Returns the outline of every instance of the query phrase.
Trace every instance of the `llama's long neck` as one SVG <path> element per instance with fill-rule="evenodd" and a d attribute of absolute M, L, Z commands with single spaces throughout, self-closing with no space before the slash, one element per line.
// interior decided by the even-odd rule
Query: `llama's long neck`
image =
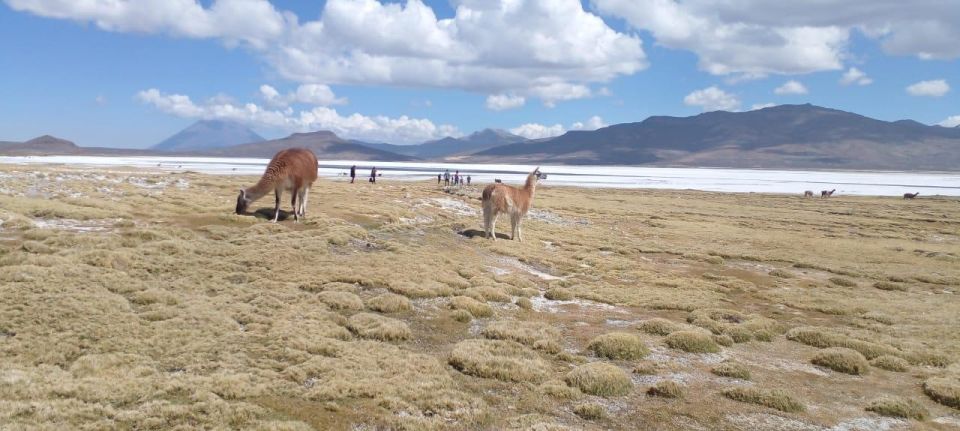
<path fill-rule="evenodd" d="M 246 198 L 252 201 L 259 199 L 275 189 L 276 179 L 272 176 L 265 175 L 253 186 L 246 189 L 245 188 Z"/>
<path fill-rule="evenodd" d="M 530 174 L 527 178 L 524 186 L 521 190 L 526 194 L 532 199 L 536 189 L 537 181 L 535 174 Z"/>

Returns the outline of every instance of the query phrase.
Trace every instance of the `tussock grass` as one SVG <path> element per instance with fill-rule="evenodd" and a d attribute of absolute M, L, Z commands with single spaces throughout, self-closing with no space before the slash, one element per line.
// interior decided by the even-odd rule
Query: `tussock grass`
<path fill-rule="evenodd" d="M 548 396 L 560 399 L 577 399 L 581 398 L 583 394 L 577 388 L 569 386 L 564 381 L 558 380 L 550 380 L 543 383 L 539 386 L 539 392 Z"/>
<path fill-rule="evenodd" d="M 683 398 L 684 394 L 684 390 L 681 385 L 671 380 L 662 380 L 652 387 L 648 389 L 647 393 L 652 396 L 656 396 L 666 398 Z"/>
<path fill-rule="evenodd" d="M 625 395 L 631 391 L 633 384 L 629 377 L 623 370 L 616 366 L 605 362 L 593 362 L 578 366 L 566 375 L 565 381 L 572 386 L 587 394 L 608 397 Z"/>
<path fill-rule="evenodd" d="M 662 318 L 653 318 L 643 321 L 638 325 L 638 329 L 649 334 L 665 336 L 682 329 L 680 325 L 668 319 Z"/>
<path fill-rule="evenodd" d="M 720 351 L 720 348 L 712 338 L 712 336 L 706 333 L 694 331 L 679 331 L 668 335 L 665 339 L 666 344 L 671 348 L 692 353 L 716 353 Z"/>
<path fill-rule="evenodd" d="M 875 283 L 874 282 L 873 286 L 878 289 L 882 290 L 891 291 L 908 291 L 908 289 L 905 285 L 898 283 L 886 281 L 879 281 Z"/>
<path fill-rule="evenodd" d="M 633 360 L 640 359 L 646 356 L 650 352 L 639 337 L 633 334 L 622 332 L 613 332 L 598 336 L 591 340 L 588 346 L 589 350 L 599 357 L 616 360 Z"/>
<path fill-rule="evenodd" d="M 520 309 L 525 310 L 531 310 L 533 307 L 532 303 L 529 298 L 523 297 L 521 297 L 516 299 L 516 304 Z"/>
<path fill-rule="evenodd" d="M 394 313 L 411 310 L 411 305 L 410 300 L 404 296 L 391 293 L 385 293 L 368 299 L 366 303 L 367 308 L 374 311 L 385 313 Z"/>
<path fill-rule="evenodd" d="M 639 375 L 656 375 L 658 371 L 657 364 L 652 362 L 647 361 L 643 361 L 636 364 L 633 369 L 633 373 Z"/>
<path fill-rule="evenodd" d="M 574 406 L 573 411 L 576 415 L 586 420 L 594 420 L 603 418 L 605 414 L 605 409 L 601 404 L 587 403 L 585 404 L 581 404 Z"/>
<path fill-rule="evenodd" d="M 921 420 L 926 420 L 929 416 L 928 410 L 920 403 L 912 399 L 908 399 L 897 397 L 885 397 L 872 401 L 865 409 L 883 416 Z"/>
<path fill-rule="evenodd" d="M 537 382 L 543 380 L 549 370 L 549 365 L 544 361 L 533 351 L 514 341 L 473 339 L 462 341 L 455 345 L 450 355 L 449 360 L 450 365 L 465 374 L 478 377 L 517 382 Z"/>
<path fill-rule="evenodd" d="M 735 362 L 723 362 L 718 364 L 711 369 L 712 373 L 719 376 L 734 378 L 745 380 L 750 380 L 751 376 L 750 370 L 745 365 Z"/>
<path fill-rule="evenodd" d="M 909 366 L 909 362 L 899 357 L 891 355 L 882 355 L 873 359 L 870 364 L 878 368 L 890 371 L 899 372 L 904 372 L 908 370 Z"/>
<path fill-rule="evenodd" d="M 479 287 L 472 287 L 465 290 L 464 295 L 475 299 L 482 302 L 487 302 L 487 301 L 503 303 L 510 302 L 511 298 L 506 292 L 499 288 L 490 286 L 483 286 Z"/>
<path fill-rule="evenodd" d="M 359 313 L 350 317 L 347 322 L 347 327 L 354 333 L 363 338 L 374 339 L 384 341 L 401 341 L 411 338 L 411 332 L 406 322 L 372 313 Z"/>
<path fill-rule="evenodd" d="M 922 387 L 925 394 L 936 402 L 956 409 L 960 409 L 960 376 L 954 374 L 936 377 L 932 377 L 923 382 Z"/>
<path fill-rule="evenodd" d="M 717 335 L 727 335 L 735 342 L 740 343 L 749 341 L 757 337 L 757 333 L 762 333 L 759 338 L 767 338 L 770 334 L 782 331 L 781 326 L 775 320 L 756 315 L 743 313 L 734 310 L 726 309 L 706 308 L 708 309 L 698 309 L 691 312 L 687 319 L 689 323 L 706 329 Z"/>
<path fill-rule="evenodd" d="M 864 356 L 858 352 L 849 348 L 839 347 L 834 347 L 825 349 L 817 353 L 811 360 L 813 364 L 825 367 L 832 370 L 848 374 L 859 375 L 866 374 L 869 369 L 869 364 Z"/>
<path fill-rule="evenodd" d="M 769 390 L 751 387 L 738 387 L 725 390 L 721 393 L 726 397 L 733 400 L 741 402 L 755 404 L 775 409 L 783 412 L 794 413 L 801 412 L 805 410 L 804 404 L 796 400 L 787 392 L 783 390 Z"/>
<path fill-rule="evenodd" d="M 846 278 L 840 277 L 832 277 L 827 280 L 832 284 L 843 287 L 856 287 L 858 286 L 856 282 Z"/>
<path fill-rule="evenodd" d="M 493 310 L 487 303 L 480 302 L 473 298 L 466 296 L 455 296 L 450 299 L 449 306 L 455 310 L 464 310 L 470 313 L 474 317 L 480 318 L 493 316 Z"/>
<path fill-rule="evenodd" d="M 434 281 L 428 281 L 424 282 L 400 282 L 395 284 L 391 284 L 387 287 L 391 292 L 405 296 L 413 299 L 422 298 L 428 298 L 450 296 L 455 291 L 450 286 Z"/>
<path fill-rule="evenodd" d="M 787 279 L 791 279 L 796 277 L 796 275 L 789 271 L 781 269 L 774 269 L 768 273 L 770 276 Z"/>
<path fill-rule="evenodd" d="M 861 354 L 867 359 L 872 359 L 882 355 L 888 355 L 901 356 L 903 353 L 891 347 L 876 343 L 860 340 L 844 335 L 835 333 L 823 328 L 815 327 L 798 327 L 790 330 L 786 335 L 787 339 L 811 346 L 820 348 L 843 347 L 855 350 Z"/>
<path fill-rule="evenodd" d="M 560 342 L 560 332 L 547 324 L 540 322 L 510 321 L 503 320 L 490 323 L 480 332 L 483 336 L 490 339 L 509 340 L 514 341 L 535 349 L 544 351 L 548 353 L 558 353 L 562 348 Z"/>
<path fill-rule="evenodd" d="M 473 318 L 472 314 L 469 311 L 462 309 L 451 310 L 450 317 L 457 322 L 465 323 L 470 322 Z"/>
<path fill-rule="evenodd" d="M 733 345 L 735 341 L 731 336 L 724 334 L 720 335 L 713 335 L 712 337 L 715 342 L 720 346 L 729 347 Z"/>
<path fill-rule="evenodd" d="M 342 291 L 324 291 L 317 294 L 318 299 L 334 310 L 338 310 L 355 311 L 362 310 L 364 306 L 362 299 L 353 293 Z"/>
<path fill-rule="evenodd" d="M 573 293 L 569 289 L 561 287 L 554 287 L 547 290 L 544 294 L 544 298 L 551 300 L 557 300 L 561 301 L 572 300 L 574 297 Z"/>

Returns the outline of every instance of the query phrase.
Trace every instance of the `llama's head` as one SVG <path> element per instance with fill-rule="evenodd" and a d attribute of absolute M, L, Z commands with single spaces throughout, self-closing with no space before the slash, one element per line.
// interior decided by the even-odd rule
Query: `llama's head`
<path fill-rule="evenodd" d="M 532 173 L 532 175 L 536 177 L 539 180 L 543 180 L 547 179 L 547 174 L 541 172 L 539 167 L 537 167 Z"/>
<path fill-rule="evenodd" d="M 247 197 L 245 190 L 241 189 L 237 199 L 236 210 L 236 214 L 242 214 L 246 213 L 247 208 L 251 201 Z"/>

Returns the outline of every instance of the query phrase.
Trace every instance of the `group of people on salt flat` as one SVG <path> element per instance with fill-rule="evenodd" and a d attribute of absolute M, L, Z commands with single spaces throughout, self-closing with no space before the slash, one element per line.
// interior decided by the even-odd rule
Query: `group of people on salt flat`
<path fill-rule="evenodd" d="M 295 222 L 304 217 L 310 188 L 317 178 L 318 161 L 314 153 L 308 149 L 300 148 L 292 148 L 280 151 L 270 160 L 264 173 L 255 186 L 240 190 L 236 206 L 236 214 L 245 214 L 250 204 L 272 191 L 276 194 L 273 223 L 279 220 L 282 192 L 291 191 L 293 211 Z M 521 223 L 531 205 L 538 181 L 547 178 L 538 168 L 528 175 L 523 188 L 517 188 L 497 182 L 484 187 L 481 195 L 484 229 L 487 237 L 496 240 L 495 223 L 501 213 L 509 215 L 511 224 L 511 238 L 522 242 Z M 374 167 L 371 172 L 371 182 L 375 182 L 377 174 Z M 355 179 L 356 165 L 351 170 L 351 182 Z"/>

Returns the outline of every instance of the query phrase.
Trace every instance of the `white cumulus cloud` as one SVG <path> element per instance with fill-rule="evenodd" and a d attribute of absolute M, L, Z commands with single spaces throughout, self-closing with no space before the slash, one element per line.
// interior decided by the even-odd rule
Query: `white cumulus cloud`
<path fill-rule="evenodd" d="M 938 124 L 944 127 L 956 127 L 960 126 L 960 115 L 955 115 L 947 118 Z"/>
<path fill-rule="evenodd" d="M 253 103 L 241 104 L 227 101 L 219 102 L 211 100 L 200 104 L 194 103 L 189 96 L 178 94 L 165 94 L 156 89 L 149 89 L 138 92 L 136 97 L 141 101 L 153 106 L 163 112 L 186 118 L 211 119 L 225 119 L 239 122 L 254 126 L 278 129 L 290 132 L 304 132 L 320 130 L 329 130 L 343 137 L 365 140 L 382 141 L 407 144 L 416 143 L 448 136 L 458 136 L 462 135 L 456 127 L 449 125 L 437 125 L 428 119 L 422 119 L 407 117 L 366 116 L 358 113 L 343 115 L 332 108 L 324 106 L 316 106 L 309 109 L 297 111 L 290 107 L 283 109 L 267 109 Z"/>
<path fill-rule="evenodd" d="M 510 133 L 530 139 L 537 139 L 555 137 L 563 134 L 569 130 L 582 130 L 586 131 L 599 129 L 608 126 L 600 116 L 593 116 L 584 122 L 578 121 L 571 124 L 569 128 L 565 128 L 562 124 L 547 125 L 536 123 L 526 123 L 514 128 L 509 129 Z"/>
<path fill-rule="evenodd" d="M 960 57 L 960 16 L 956 2 L 939 0 L 918 0 L 906 2 L 897 0 L 823 0 L 787 3 L 766 0 L 593 0 L 599 13 L 624 19 L 634 28 L 650 32 L 658 44 L 677 49 L 689 50 L 698 56 L 700 68 L 714 75 L 738 75 L 743 78 L 760 77 L 772 74 L 799 74 L 830 70 L 841 70 L 848 53 L 851 35 L 854 31 L 879 41 L 887 53 L 929 59 L 954 59 Z"/>
<path fill-rule="evenodd" d="M 910 95 L 916 96 L 937 97 L 941 97 L 948 93 L 950 89 L 949 83 L 942 79 L 937 80 L 927 80 L 918 82 L 907 87 L 906 90 Z"/>
<path fill-rule="evenodd" d="M 522 107 L 526 101 L 525 97 L 516 95 L 499 94 L 488 96 L 486 100 L 486 107 L 491 110 L 498 111 L 512 109 Z"/>
<path fill-rule="evenodd" d="M 840 81 L 841 84 L 845 85 L 849 85 L 854 84 L 862 86 L 870 85 L 873 81 L 872 79 L 867 76 L 864 72 L 855 67 L 850 67 L 843 75 Z"/>
<path fill-rule="evenodd" d="M 584 9 L 580 0 L 456 0 L 454 16 L 441 19 L 421 0 L 409 0 L 403 3 L 372 0 L 326 0 L 317 20 L 302 20 L 291 12 L 279 10 L 267 0 L 213 0 L 209 5 L 193 0 L 7 0 L 12 9 L 47 17 L 87 22 L 109 31 L 164 34 L 180 37 L 220 39 L 229 45 L 242 45 L 257 53 L 283 78 L 305 84 L 347 84 L 453 88 L 486 94 L 505 94 L 541 98 L 546 105 L 591 96 L 591 85 L 605 83 L 620 76 L 631 75 L 648 66 L 639 36 L 614 30 L 600 17 Z"/>
<path fill-rule="evenodd" d="M 751 111 L 763 109 L 776 106 L 778 105 L 774 103 L 763 103 L 761 104 L 753 104 L 750 109 Z"/>
<path fill-rule="evenodd" d="M 303 84 L 297 87 L 297 89 L 285 95 L 281 95 L 274 87 L 265 84 L 260 86 L 260 96 L 267 104 L 277 107 L 284 107 L 296 103 L 312 105 L 325 106 L 343 104 L 347 104 L 347 99 L 337 97 L 329 86 L 320 84 Z"/>
<path fill-rule="evenodd" d="M 722 110 L 725 111 L 734 111 L 740 108 L 740 102 L 735 95 L 726 92 L 715 86 L 712 86 L 707 88 L 695 91 L 685 96 L 684 103 L 689 106 L 698 106 L 705 112 Z"/>
<path fill-rule="evenodd" d="M 774 93 L 778 95 L 803 95 L 808 93 L 807 88 L 801 83 L 795 80 L 790 80 L 774 90 Z"/>

